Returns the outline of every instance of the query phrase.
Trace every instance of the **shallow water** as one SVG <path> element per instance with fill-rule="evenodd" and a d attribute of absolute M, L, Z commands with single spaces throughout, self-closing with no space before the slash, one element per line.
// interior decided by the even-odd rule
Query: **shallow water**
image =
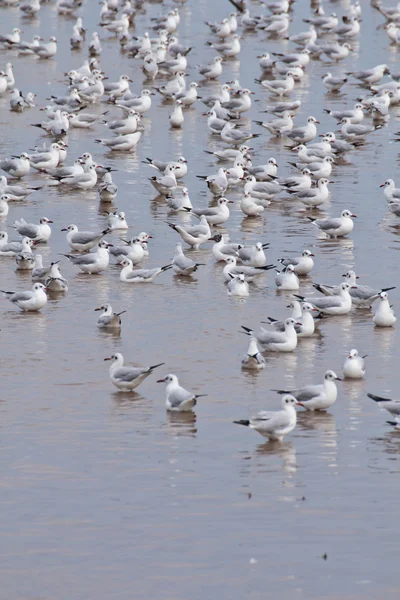
<path fill-rule="evenodd" d="M 397 516 L 400 437 L 385 422 L 390 417 L 366 397 L 366 392 L 397 394 L 398 329 L 374 330 L 369 311 L 353 311 L 348 317 L 324 319 L 318 336 L 301 342 L 293 354 L 268 356 L 266 370 L 253 376 L 239 370 L 248 340 L 239 332 L 241 324 L 254 327 L 269 316 L 284 317 L 289 294 L 276 293 L 272 274 L 261 277 L 245 301 L 230 299 L 208 249 L 195 253 L 196 260 L 207 263 L 188 281 L 167 273 L 148 286 L 122 285 L 115 266 L 100 276 L 86 277 L 63 258 L 62 269 L 71 286 L 65 297 L 53 298 L 40 314 L 23 314 L 2 299 L 0 425 L 1 494 L 0 498 L 2 598 L 15 599 L 151 598 L 155 600 L 195 600 L 206 597 L 350 600 L 399 597 L 396 576 L 398 537 Z M 346 270 L 354 268 L 366 284 L 386 287 L 397 283 L 399 233 L 394 216 L 389 215 L 379 184 L 389 177 L 396 179 L 397 145 L 388 142 L 399 128 L 398 110 L 393 109 L 388 126 L 369 137 L 368 144 L 347 156 L 348 162 L 334 169 L 331 203 L 320 213 L 338 214 L 347 207 L 359 215 L 351 238 L 333 242 L 320 238 L 299 203 L 274 201 L 260 220 L 243 219 L 237 203 L 227 226 L 232 240 L 270 241 L 269 262 L 307 247 L 317 254 L 313 280 L 335 284 Z M 148 266 L 167 264 L 179 236 L 165 225 L 169 211 L 148 182 L 154 171 L 140 163 L 147 156 L 163 159 L 184 154 L 190 165 L 186 181 L 194 205 L 208 201 L 205 184 L 194 176 L 215 171 L 215 162 L 201 149 L 218 147 L 219 141 L 207 135 L 201 105 L 186 112 L 183 131 L 169 131 L 167 117 L 171 109 L 158 98 L 144 120 L 145 132 L 135 154 L 113 155 L 92 141 L 108 132 L 99 124 L 92 133 L 73 129 L 69 135 L 69 163 L 85 150 L 118 170 L 114 178 L 120 189 L 114 206 L 126 212 L 132 235 L 144 230 L 152 234 Z M 231 423 L 258 410 L 277 408 L 278 398 L 268 390 L 320 381 L 326 368 L 339 372 L 349 349 L 355 347 L 368 356 L 366 382 L 339 382 L 339 398 L 328 414 L 299 414 L 298 427 L 282 444 L 265 444 L 259 435 Z M 37 21 L 23 23 L 25 40 L 38 31 L 45 37 L 56 34 L 61 48 L 55 61 L 38 61 L 2 51 L 0 64 L 12 60 L 19 89 L 38 93 L 38 106 L 51 94 L 64 94 L 63 72 L 82 63 L 86 51 L 69 53 L 70 20 L 58 17 L 54 6 L 45 4 Z M 74 221 L 82 229 L 101 230 L 106 223 L 95 192 L 81 193 L 47 186 L 23 205 L 12 205 L 4 229 L 20 216 L 34 222 L 44 215 L 55 221 L 51 243 L 40 249 L 46 262 L 68 249 L 61 228 Z M 176 373 L 187 388 L 208 395 L 200 400 L 194 416 L 168 415 L 164 405 L 164 386 L 150 376 L 134 395 L 114 392 L 103 358 L 116 351 L 139 364 L 167 363 L 156 374 Z M 348 83 L 340 95 L 325 94 L 320 77 L 328 68 L 313 60 L 297 93 L 304 103 L 295 123 L 313 113 L 321 122 L 320 131 L 332 130 L 336 124 L 321 108 L 354 104 L 361 88 Z M 345 72 L 385 62 L 396 71 L 398 54 L 389 45 L 376 13 L 364 2 L 362 32 L 354 54 L 333 71 Z M 194 66 L 213 57 L 213 51 L 204 49 L 204 19 L 222 19 L 231 9 L 229 2 L 189 2 L 181 11 L 180 39 L 192 46 L 190 80 L 198 77 Z M 255 56 L 264 50 L 285 51 L 290 45 L 249 34 L 244 41 L 240 61 L 227 61 L 222 81 L 240 77 L 241 84 L 257 91 L 248 119 L 257 119 L 269 95 L 253 82 L 259 71 Z M 0 98 L 1 156 L 21 152 L 44 140 L 30 124 L 42 120 L 38 108 L 20 115 L 8 111 L 8 97 Z M 119 53 L 118 43 L 103 32 L 102 69 L 112 78 L 125 71 L 135 80 L 132 89 L 140 92 L 143 77 L 138 62 Z M 276 156 L 280 173 L 289 173 L 292 154 L 264 133 L 253 144 L 256 164 Z M 118 312 L 126 308 L 121 336 L 97 332 L 95 307 L 108 300 Z M 2 289 L 29 289 L 31 277 L 15 273 L 12 259 L 0 260 L 0 280 Z M 142 34 L 162 8 L 156 3 L 136 18 L 136 33 Z M 87 2 L 82 11 L 89 38 L 98 21 L 98 4 Z M 17 9 L 0 10 L 1 31 L 6 33 L 20 22 Z M 305 29 L 300 19 L 309 15 L 308 2 L 297 2 L 290 33 Z M 332 1 L 326 8 L 342 14 L 346 4 Z M 390 293 L 391 302 L 398 311 L 400 288 Z M 311 279 L 305 279 L 302 291 L 311 292 Z M 26 181 L 40 183 L 42 177 L 31 175 Z M 228 196 L 237 201 L 241 194 L 232 191 Z"/>

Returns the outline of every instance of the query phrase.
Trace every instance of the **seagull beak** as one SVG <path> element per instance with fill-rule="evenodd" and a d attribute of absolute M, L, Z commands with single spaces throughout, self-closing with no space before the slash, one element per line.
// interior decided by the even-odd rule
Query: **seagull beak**
<path fill-rule="evenodd" d="M 337 380 L 342 381 L 342 378 L 338 377 L 334 378 Z"/>
<path fill-rule="evenodd" d="M 385 187 L 385 184 L 384 183 L 379 186 L 380 188 Z M 41 108 L 40 110 L 42 110 Z"/>
<path fill-rule="evenodd" d="M 103 309 L 99 308 L 94 309 L 95 313 L 96 311 L 100 311 Z"/>
<path fill-rule="evenodd" d="M 353 214 L 351 214 L 352 219 L 353 218 L 357 218 L 357 215 Z"/>
<path fill-rule="evenodd" d="M 108 361 L 111 360 L 111 357 L 108 357 L 104 358 L 104 361 Z"/>
<path fill-rule="evenodd" d="M 164 379 L 160 379 L 155 382 L 160 383 L 166 382 L 165 381 L 165 377 Z"/>
<path fill-rule="evenodd" d="M 48 220 L 47 223 L 54 223 L 54 221 L 50 220 Z"/>
<path fill-rule="evenodd" d="M 67 228 L 63 228 L 63 229 L 60 230 L 62 231 L 67 231 Z"/>

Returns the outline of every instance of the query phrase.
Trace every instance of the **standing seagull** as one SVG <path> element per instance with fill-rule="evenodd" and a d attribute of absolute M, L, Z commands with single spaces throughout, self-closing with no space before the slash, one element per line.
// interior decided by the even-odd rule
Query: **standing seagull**
<path fill-rule="evenodd" d="M 234 421 L 235 424 L 243 425 L 255 430 L 263 436 L 271 441 L 282 441 L 284 436 L 291 432 L 295 428 L 297 421 L 297 414 L 295 408 L 296 405 L 302 405 L 291 394 L 286 394 L 281 398 L 282 410 L 273 412 L 271 411 L 263 411 L 252 417 L 248 420 L 244 420 Z"/>
<path fill-rule="evenodd" d="M 137 387 L 152 373 L 154 369 L 164 364 L 165 363 L 161 363 L 147 367 L 124 367 L 124 359 L 122 353 L 116 353 L 104 359 L 106 361 L 112 361 L 110 368 L 110 378 L 113 385 L 122 391 L 132 391 Z"/>
<path fill-rule="evenodd" d="M 32 291 L 12 292 L 0 290 L 5 297 L 24 311 L 38 311 L 45 306 L 47 302 L 46 287 L 40 283 L 35 283 L 32 288 Z"/>
<path fill-rule="evenodd" d="M 317 385 L 311 385 L 295 390 L 290 391 L 284 390 L 273 390 L 280 394 L 290 394 L 295 397 L 300 404 L 309 411 L 321 410 L 325 410 L 331 406 L 337 399 L 337 388 L 334 380 L 341 380 L 332 370 L 328 370 L 325 374 L 323 384 Z"/>

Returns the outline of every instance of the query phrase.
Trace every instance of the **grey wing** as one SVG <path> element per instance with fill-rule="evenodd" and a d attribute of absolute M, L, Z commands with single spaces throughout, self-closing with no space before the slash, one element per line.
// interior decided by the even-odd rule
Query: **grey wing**
<path fill-rule="evenodd" d="M 253 256 L 253 250 L 252 248 L 246 249 L 248 248 L 242 248 L 238 250 L 239 256 L 242 260 L 250 260 Z"/>
<path fill-rule="evenodd" d="M 260 343 L 264 344 L 277 343 L 282 343 L 285 339 L 281 332 L 277 331 L 267 331 L 263 330 L 259 335 L 258 338 L 260 342 Z"/>
<path fill-rule="evenodd" d="M 291 392 L 299 402 L 311 400 L 311 399 L 320 395 L 323 386 L 317 385 L 311 385 Z"/>
<path fill-rule="evenodd" d="M 208 216 L 213 216 L 217 214 L 218 213 L 218 209 L 214 207 L 210 207 L 212 208 L 196 209 L 192 209 L 194 210 L 190 211 L 199 216 L 203 215 Z"/>
<path fill-rule="evenodd" d="M 187 233 L 193 236 L 203 235 L 206 233 L 205 228 L 205 227 L 201 225 L 197 225 L 195 226 L 189 227 L 185 229 Z"/>
<path fill-rule="evenodd" d="M 297 196 L 300 200 L 301 198 L 305 199 L 309 198 L 313 198 L 317 195 L 318 191 L 317 188 L 314 188 L 300 192 L 297 193 Z M 323 228 L 320 225 L 321 229 Z"/>
<path fill-rule="evenodd" d="M 284 428 L 288 425 L 288 421 L 289 417 L 285 411 L 279 411 L 277 412 L 261 412 L 255 417 L 251 419 L 251 424 L 254 424 L 256 426 L 264 423 L 265 425 L 264 429 L 272 431 L 277 430 Z"/>
<path fill-rule="evenodd" d="M 72 240 L 71 240 L 73 244 L 86 244 L 94 240 L 99 235 L 91 232 L 76 232 L 72 238 Z"/>
<path fill-rule="evenodd" d="M 47 161 L 51 159 L 51 154 L 48 152 L 45 152 L 41 153 L 36 153 L 32 155 L 30 155 L 30 162 L 32 162 L 36 164 L 40 162 Z"/>
<path fill-rule="evenodd" d="M 36 237 L 36 236 L 38 232 L 37 230 L 37 226 L 33 224 L 24 224 L 17 228 L 18 233 L 22 236 L 32 238 Z"/>
<path fill-rule="evenodd" d="M 285 326 L 283 321 L 272 321 L 271 324 L 278 332 L 284 332 L 285 330 Z"/>
<path fill-rule="evenodd" d="M 141 375 L 145 373 L 149 369 L 145 368 L 137 368 L 121 367 L 114 372 L 114 377 L 119 380 L 123 382 L 129 382 L 134 380 Z"/>
<path fill-rule="evenodd" d="M 70 255 L 70 259 L 74 264 L 79 265 L 90 265 L 95 263 L 96 261 L 96 257 L 93 253 L 91 254 L 86 254 L 82 256 L 76 256 Z"/>
<path fill-rule="evenodd" d="M 326 297 L 310 298 L 306 300 L 315 305 L 317 308 L 321 308 L 323 309 L 325 308 L 338 307 L 342 305 L 341 299 L 337 296 L 324 296 Z"/>
<path fill-rule="evenodd" d="M 286 136 L 291 138 L 294 137 L 304 137 L 305 134 L 304 129 L 305 128 L 295 128 L 288 132 L 287 131 Z"/>
<path fill-rule="evenodd" d="M 113 256 L 117 256 L 116 257 L 121 255 L 126 256 L 129 254 L 129 246 L 123 246 L 125 247 L 120 246 L 115 248 L 110 248 L 110 252 Z"/>
<path fill-rule="evenodd" d="M 14 160 L 5 158 L 6 159 L 0 160 L 0 167 L 5 170 L 7 170 L 13 165 L 13 161 Z"/>
<path fill-rule="evenodd" d="M 128 274 L 128 278 L 132 278 L 141 277 L 144 279 L 147 279 L 153 276 L 155 272 L 159 270 L 160 269 L 157 268 L 153 269 L 141 269 L 135 270 L 131 273 Z"/>
<path fill-rule="evenodd" d="M 194 265 L 195 263 L 190 258 L 183 256 L 179 256 L 175 258 L 174 257 L 173 264 L 175 265 L 179 268 L 181 269 L 185 269 L 190 267 Z"/>
<path fill-rule="evenodd" d="M 170 403 L 173 407 L 177 407 L 181 405 L 182 403 L 194 398 L 194 395 L 183 388 L 179 388 L 174 390 L 168 397 L 168 399 Z"/>
<path fill-rule="evenodd" d="M 375 290 L 372 288 L 368 286 L 359 286 L 355 287 L 352 287 L 349 291 L 351 296 L 356 299 L 363 300 L 367 300 L 373 296 L 378 296 L 380 292 L 380 290 Z"/>
<path fill-rule="evenodd" d="M 331 218 L 333 219 L 317 220 L 316 222 L 322 231 L 338 229 L 342 224 L 341 219 L 337 218 Z"/>
<path fill-rule="evenodd" d="M 33 294 L 31 291 L 27 291 L 23 292 L 18 292 L 13 295 L 10 299 L 12 302 L 25 301 L 29 300 L 32 298 Z"/>
<path fill-rule="evenodd" d="M 371 128 L 367 126 L 355 124 L 350 126 L 347 129 L 348 133 L 357 135 L 361 135 L 370 131 L 371 131 Z"/>

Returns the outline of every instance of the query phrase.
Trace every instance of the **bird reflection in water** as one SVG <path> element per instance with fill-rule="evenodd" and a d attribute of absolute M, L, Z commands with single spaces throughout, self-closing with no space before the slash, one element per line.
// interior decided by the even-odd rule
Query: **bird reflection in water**
<path fill-rule="evenodd" d="M 175 436 L 184 436 L 195 437 L 197 433 L 197 429 L 196 425 L 197 417 L 194 412 L 167 412 L 166 418 L 167 422 L 167 430 Z"/>

